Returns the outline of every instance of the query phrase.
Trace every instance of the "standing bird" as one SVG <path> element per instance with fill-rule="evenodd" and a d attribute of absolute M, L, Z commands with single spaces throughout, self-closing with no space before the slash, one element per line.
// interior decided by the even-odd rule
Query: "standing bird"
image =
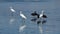
<path fill-rule="evenodd" d="M 12 12 L 16 12 L 11 6 L 10 9 Z"/>
<path fill-rule="evenodd" d="M 42 13 L 38 16 L 41 18 L 46 18 L 48 17 L 44 14 L 44 10 L 42 10 Z"/>
<path fill-rule="evenodd" d="M 13 14 L 17 11 L 14 10 L 12 6 L 8 7 L 10 8 L 12 18 L 10 20 L 10 24 L 11 24 L 16 20 L 13 18 Z"/>
<path fill-rule="evenodd" d="M 46 22 L 46 20 L 43 20 L 48 17 L 44 14 L 44 10 L 41 11 L 43 12 L 39 15 L 38 16 L 40 19 L 40 21 L 37 21 L 37 25 L 38 24 L 42 22 L 42 24 Z"/>
<path fill-rule="evenodd" d="M 10 7 L 10 9 L 12 13 L 11 13 L 13 17 L 13 13 L 17 12 L 12 8 L 14 7 Z"/>
<path fill-rule="evenodd" d="M 37 16 L 37 18 L 39 18 L 39 14 L 37 14 L 36 10 L 35 12 L 30 14 L 33 16 Z"/>
<path fill-rule="evenodd" d="M 37 21 L 38 26 L 40 22 L 39 30 L 40 29 L 41 34 L 43 34 L 43 31 L 42 24 L 46 22 L 46 21 L 43 19 L 48 17 L 44 14 L 44 10 L 41 11 L 43 12 L 39 15 L 40 21 Z"/>
<path fill-rule="evenodd" d="M 28 18 L 21 12 L 23 11 L 20 11 L 20 15 L 24 20 Z"/>
<path fill-rule="evenodd" d="M 35 22 L 37 19 L 36 17 L 40 18 L 39 17 L 38 15 L 40 15 L 36 13 L 38 12 L 34 11 L 34 12 L 30 14 L 34 17 L 36 18 L 33 18 L 30 20 Z"/>
<path fill-rule="evenodd" d="M 26 27 L 25 23 L 24 25 L 26 19 L 28 18 L 21 12 L 23 11 L 20 11 L 20 16 L 23 18 L 24 22 L 22 26 L 20 27 L 19 28 L 19 32 L 23 31 Z"/>
<path fill-rule="evenodd" d="M 35 12 L 30 14 L 33 16 L 37 16 L 38 14 L 36 12 L 35 10 Z"/>

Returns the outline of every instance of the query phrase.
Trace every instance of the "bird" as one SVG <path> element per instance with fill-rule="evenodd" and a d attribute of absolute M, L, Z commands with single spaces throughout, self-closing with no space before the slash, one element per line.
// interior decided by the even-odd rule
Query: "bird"
<path fill-rule="evenodd" d="M 46 22 L 44 18 L 48 18 L 47 17 L 44 13 L 44 10 L 42 10 L 42 13 L 37 16 L 41 19 L 37 21 L 38 26 L 39 26 L 40 32 L 42 34 L 43 34 L 43 27 L 42 26 L 45 22 L 46 24 Z M 39 25 L 40 24 L 40 27 Z"/>
<path fill-rule="evenodd" d="M 25 21 L 27 18 L 22 12 L 23 11 L 20 11 L 20 15 L 22 18 L 24 22 L 23 23 L 21 27 L 19 27 L 19 31 L 21 32 L 22 31 L 26 28 Z"/>
<path fill-rule="evenodd" d="M 38 15 L 35 10 L 34 13 L 31 13 L 32 16 L 37 16 Z"/>
<path fill-rule="evenodd" d="M 16 12 L 11 5 L 10 9 L 12 12 Z"/>
<path fill-rule="evenodd" d="M 23 19 L 27 19 L 27 17 L 21 12 L 23 11 L 20 11 L 20 15 Z"/>
<path fill-rule="evenodd" d="M 48 17 L 44 14 L 44 10 L 42 10 L 42 13 L 38 15 L 38 18 L 41 19 L 37 21 L 37 24 L 42 23 L 42 24 L 46 23 L 45 17 L 46 18 Z"/>
<path fill-rule="evenodd" d="M 42 16 L 42 18 L 46 18 L 48 17 L 44 14 L 44 10 L 41 11 L 43 12 L 39 15 L 40 19 Z"/>
<path fill-rule="evenodd" d="M 13 13 L 17 12 L 12 8 L 14 7 L 10 6 L 11 13 L 12 15 L 10 16 L 13 16 Z"/>
<path fill-rule="evenodd" d="M 20 15 L 23 20 L 23 26 L 25 24 L 25 20 L 28 18 L 21 12 L 23 11 L 20 11 Z"/>
<path fill-rule="evenodd" d="M 32 18 L 31 21 L 35 21 L 33 22 L 37 21 L 38 17 L 39 19 L 39 15 L 35 10 L 34 12 L 30 14 L 34 17 L 36 18 Z"/>

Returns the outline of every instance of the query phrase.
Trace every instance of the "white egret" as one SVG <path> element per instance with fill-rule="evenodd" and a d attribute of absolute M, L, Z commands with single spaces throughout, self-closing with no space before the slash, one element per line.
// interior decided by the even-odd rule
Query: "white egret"
<path fill-rule="evenodd" d="M 43 34 L 43 30 L 42 25 L 44 22 L 44 18 L 46 18 L 48 17 L 44 14 L 44 10 L 42 10 L 42 12 L 39 16 L 40 20 L 41 20 L 39 28 L 41 33 L 42 34 Z"/>
<path fill-rule="evenodd" d="M 42 10 L 42 13 L 38 16 L 41 18 L 46 18 L 48 17 L 44 14 L 44 10 Z"/>
<path fill-rule="evenodd" d="M 12 8 L 14 7 L 11 6 L 9 7 L 11 12 L 11 16 L 13 16 L 13 13 L 17 12 Z M 10 19 L 10 24 L 12 24 L 15 20 L 13 17 Z"/>
<path fill-rule="evenodd" d="M 23 11 L 20 11 L 20 15 L 23 19 L 23 21 L 24 23 L 27 18 L 22 12 Z"/>
<path fill-rule="evenodd" d="M 37 25 L 38 24 L 42 22 L 42 24 L 46 22 L 46 20 L 47 16 L 44 14 L 44 10 L 41 11 L 43 12 L 39 15 L 37 16 L 41 19 L 37 21 Z"/>
<path fill-rule="evenodd" d="M 12 8 L 14 7 L 10 7 L 10 10 L 13 12 L 17 12 Z"/>
<path fill-rule="evenodd" d="M 19 28 L 19 32 L 23 31 L 26 27 L 25 22 L 25 20 L 28 18 L 21 12 L 23 11 L 20 11 L 20 15 L 23 19 L 23 21 L 24 21 L 22 26 L 20 27 Z"/>
<path fill-rule="evenodd" d="M 20 15 L 23 19 L 27 19 L 27 17 L 21 12 L 23 11 L 20 11 Z"/>
<path fill-rule="evenodd" d="M 13 17 L 13 13 L 17 12 L 12 8 L 14 7 L 10 6 L 10 10 Z"/>

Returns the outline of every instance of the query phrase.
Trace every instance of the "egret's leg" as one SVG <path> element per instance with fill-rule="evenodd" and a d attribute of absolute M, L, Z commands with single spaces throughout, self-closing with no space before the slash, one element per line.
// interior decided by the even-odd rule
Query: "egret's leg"
<path fill-rule="evenodd" d="M 13 12 L 11 12 L 11 16 L 13 16 Z"/>
<path fill-rule="evenodd" d="M 23 23 L 25 23 L 25 18 L 24 21 Z"/>
<path fill-rule="evenodd" d="M 23 19 L 22 26 L 25 25 L 25 19 Z"/>

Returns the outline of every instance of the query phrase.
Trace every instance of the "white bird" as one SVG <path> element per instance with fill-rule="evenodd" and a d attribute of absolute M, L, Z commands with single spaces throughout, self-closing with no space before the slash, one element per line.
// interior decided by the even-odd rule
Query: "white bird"
<path fill-rule="evenodd" d="M 21 12 L 23 11 L 20 11 L 20 15 L 23 19 L 27 19 L 27 17 Z"/>
<path fill-rule="evenodd" d="M 11 6 L 10 9 L 12 12 L 16 12 Z"/>
<path fill-rule="evenodd" d="M 12 6 L 10 6 L 11 15 L 13 16 L 13 14 L 17 11 L 14 10 Z"/>
<path fill-rule="evenodd" d="M 42 13 L 38 16 L 41 18 L 46 18 L 48 17 L 44 14 L 44 10 L 42 10 Z"/>
<path fill-rule="evenodd" d="M 20 11 L 20 15 L 23 19 L 23 21 L 24 21 L 22 25 L 19 29 L 20 32 L 24 30 L 26 28 L 25 21 L 27 18 L 22 12 L 23 11 Z"/>
<path fill-rule="evenodd" d="M 39 27 L 41 34 L 43 34 L 43 30 L 42 26 L 44 18 L 46 18 L 48 17 L 44 14 L 44 10 L 42 10 L 42 12 L 39 16 L 40 19 L 41 17 L 40 21 L 41 19 L 41 23 Z"/>
<path fill-rule="evenodd" d="M 39 17 L 41 18 L 43 15 L 44 11 L 42 9 L 42 12 Z"/>
<path fill-rule="evenodd" d="M 13 16 L 13 13 L 16 12 L 11 5 L 9 8 L 11 12 L 11 16 Z M 13 18 L 11 19 L 10 20 L 10 24 L 11 24 L 16 20 Z"/>

